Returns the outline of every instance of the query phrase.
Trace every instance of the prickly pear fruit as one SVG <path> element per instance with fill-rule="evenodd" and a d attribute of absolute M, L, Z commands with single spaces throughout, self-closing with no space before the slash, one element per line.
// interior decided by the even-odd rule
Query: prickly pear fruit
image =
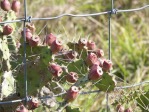
<path fill-rule="evenodd" d="M 76 58 L 78 55 L 79 54 L 75 51 L 70 51 L 66 52 L 65 56 L 64 54 L 65 59 L 71 60 Z"/>
<path fill-rule="evenodd" d="M 66 79 L 67 81 L 71 83 L 75 83 L 78 79 L 79 78 L 77 73 L 75 72 L 71 72 L 67 74 Z"/>
<path fill-rule="evenodd" d="M 61 41 L 57 40 L 56 40 L 52 43 L 51 48 L 51 50 L 53 54 L 55 54 L 62 50 L 63 47 Z"/>
<path fill-rule="evenodd" d="M 98 57 L 100 58 L 104 56 L 104 51 L 102 49 L 98 49 L 95 51 L 97 56 Z"/>
<path fill-rule="evenodd" d="M 23 105 L 20 105 L 17 107 L 15 112 L 29 112 L 27 108 L 22 104 Z"/>
<path fill-rule="evenodd" d="M 26 40 L 28 43 L 29 41 L 33 36 L 30 29 L 27 28 L 25 32 Z M 23 35 L 24 31 L 21 32 L 23 38 L 24 33 Z"/>
<path fill-rule="evenodd" d="M 90 70 L 89 73 L 88 77 L 90 81 L 91 80 L 98 80 L 100 77 L 101 79 L 101 77 L 103 74 L 102 68 L 101 67 L 97 65 L 93 65 Z"/>
<path fill-rule="evenodd" d="M 54 41 L 56 40 L 56 36 L 55 36 L 51 33 L 46 36 L 46 40 L 45 41 L 47 45 L 51 46 Z"/>
<path fill-rule="evenodd" d="M 3 35 L 8 35 L 12 33 L 13 32 L 13 28 L 9 25 L 7 25 L 3 27 Z"/>
<path fill-rule="evenodd" d="M 94 42 L 90 40 L 87 42 L 87 46 L 88 50 L 93 50 L 97 47 L 96 46 L 95 42 Z"/>
<path fill-rule="evenodd" d="M 88 66 L 92 66 L 94 64 L 98 62 L 98 59 L 96 54 L 94 53 L 89 53 L 87 56 L 86 60 L 85 61 Z"/>
<path fill-rule="evenodd" d="M 104 60 L 103 65 L 103 71 L 105 71 L 106 72 L 111 70 L 112 68 L 112 61 L 110 60 Z"/>
<path fill-rule="evenodd" d="M 122 105 L 118 104 L 116 108 L 117 112 L 124 112 L 124 107 Z"/>
<path fill-rule="evenodd" d="M 34 47 L 38 46 L 40 39 L 40 37 L 38 36 L 34 36 L 36 37 L 32 37 L 29 41 L 29 45 L 33 47 Z"/>
<path fill-rule="evenodd" d="M 1 1 L 1 8 L 5 11 L 9 11 L 11 8 L 10 2 L 8 0 L 5 0 Z"/>
<path fill-rule="evenodd" d="M 33 109 L 38 108 L 39 104 L 39 102 L 38 98 L 33 97 L 31 100 L 32 101 L 27 102 L 30 104 L 28 104 L 29 106 L 30 111 L 31 110 L 35 110 Z"/>
<path fill-rule="evenodd" d="M 16 12 L 20 12 L 19 11 L 21 7 L 21 4 L 19 0 L 13 0 L 12 4 L 11 9 Z"/>
<path fill-rule="evenodd" d="M 60 65 L 53 63 L 49 63 L 48 69 L 50 73 L 51 72 L 52 75 L 56 77 L 62 76 L 60 75 L 64 72 L 63 71 Z"/>
<path fill-rule="evenodd" d="M 72 86 L 67 92 L 65 98 L 65 99 L 67 102 L 71 102 L 75 100 L 77 97 L 79 93 L 79 88 L 75 86 Z"/>
<path fill-rule="evenodd" d="M 86 45 L 87 47 L 87 40 L 85 38 L 81 38 L 78 42 L 79 48 L 79 50 L 83 49 Z"/>

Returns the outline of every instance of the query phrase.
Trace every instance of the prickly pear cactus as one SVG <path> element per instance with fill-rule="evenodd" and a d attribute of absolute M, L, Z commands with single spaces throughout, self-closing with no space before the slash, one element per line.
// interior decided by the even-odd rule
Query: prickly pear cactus
<path fill-rule="evenodd" d="M 79 88 L 84 88 L 87 84 L 91 83 L 95 83 L 97 84 L 95 86 L 100 90 L 106 92 L 108 92 L 113 91 L 116 85 L 116 81 L 115 81 L 113 76 L 109 74 L 109 69 L 108 71 L 104 71 L 101 78 L 100 78 L 95 81 L 93 79 L 93 81 L 89 79 L 89 76 L 88 76 L 92 67 L 87 64 L 86 60 L 87 56 L 91 53 L 95 53 L 97 51 L 93 50 L 88 50 L 87 46 L 86 45 L 79 47 L 79 41 L 74 43 L 73 42 L 69 42 L 67 45 L 68 49 L 67 50 L 63 50 L 59 52 L 56 54 L 52 54 L 52 63 L 56 63 L 60 65 L 63 69 L 63 72 L 61 76 L 59 77 L 55 77 L 54 81 L 55 80 L 59 81 L 59 82 L 64 90 L 68 90 L 71 86 L 75 86 Z M 66 75 L 70 72 L 75 72 L 77 73 L 79 77 L 78 81 L 77 81 L 74 83 L 73 84 L 68 82 L 66 78 Z M 66 55 L 71 51 L 72 51 L 76 53 L 75 57 L 71 58 L 73 57 Z M 67 105 L 66 100 L 62 100 L 60 101 L 64 101 L 61 106 L 57 109 L 60 110 L 64 110 L 60 107 Z M 81 109 L 77 108 L 72 109 L 71 107 L 67 107 L 66 110 L 78 111 Z M 97 61 L 98 61 L 105 58 L 98 57 Z M 63 86 L 67 83 L 65 82 L 69 83 L 69 86 Z M 60 94 L 63 91 L 59 91 Z M 53 91 L 53 92 L 58 94 L 58 93 Z M 99 64 L 101 63 L 97 63 L 97 65 Z M 53 87 L 51 84 L 51 88 Z M 102 61 L 101 64 L 103 64 Z M 103 66 L 99 67 L 102 68 L 102 67 Z M 64 99 L 66 98 L 64 97 L 63 97 Z M 97 83 L 95 82 L 99 82 Z M 96 63 L 95 64 L 96 66 Z M 52 73 L 51 74 L 52 76 Z"/>
<path fill-rule="evenodd" d="M 12 53 L 17 51 L 16 45 L 16 41 L 17 39 L 12 36 L 14 32 L 13 32 L 9 35 L 3 35 L 3 27 L 9 24 L 2 24 L 4 25 L 0 25 L 0 56 L 1 66 L 0 70 L 1 80 L 1 100 L 3 100 L 3 99 L 8 97 L 9 95 L 14 94 L 14 93 L 16 89 L 15 84 L 15 80 L 11 70 L 11 64 L 12 58 L 11 60 Z M 15 13 L 13 11 L 9 11 L 9 12 L 3 15 L 3 21 L 7 21 L 12 20 L 16 18 Z M 14 31 L 15 27 L 15 24 L 11 24 L 11 26 L 13 29 Z"/>
<path fill-rule="evenodd" d="M 25 33 L 27 41 L 24 43 L 24 37 L 19 36 L 15 36 L 15 31 L 8 35 L 3 35 L 3 25 L 0 26 L 1 35 L 0 42 L 1 42 L 0 47 L 0 59 L 2 63 L 2 70 L 5 71 L 10 72 L 10 70 L 13 70 L 13 74 L 11 71 L 11 75 L 5 75 L 1 73 L 3 78 L 4 78 L 1 83 L 2 86 L 7 84 L 13 86 L 7 88 L 14 91 L 8 92 L 4 91 L 3 87 L 2 87 L 1 92 L 3 92 L 1 99 L 15 93 L 19 94 L 19 98 L 24 98 L 25 94 L 24 79 L 24 69 L 26 66 L 27 82 L 28 86 L 27 87 L 27 91 L 29 96 L 39 97 L 43 97 L 47 88 L 48 88 L 50 92 L 54 95 L 62 93 L 67 94 L 56 98 L 52 100 L 55 102 L 55 100 L 61 102 L 56 106 L 60 106 L 56 109 L 54 105 L 55 110 L 60 110 L 70 103 L 69 101 L 75 100 L 81 90 L 87 86 L 85 85 L 91 84 L 95 87 L 102 91 L 107 92 L 113 91 L 116 85 L 114 78 L 109 73 L 112 65 L 106 62 L 102 52 L 96 52 L 101 50 L 98 50 L 95 46 L 96 44 L 84 38 L 82 38 L 76 42 L 71 42 L 65 43 L 65 45 L 61 43 L 61 40 L 52 35 L 54 34 L 50 34 L 51 37 L 46 38 L 45 40 L 40 38 L 36 34 L 33 24 L 27 24 Z M 40 101 L 44 104 L 37 111 L 43 108 L 47 109 L 53 107 L 50 100 L 46 101 L 42 100 Z M 13 11 L 9 11 L 4 17 L 4 21 L 15 19 L 15 15 Z M 81 108 L 77 108 L 67 107 L 65 111 L 81 111 Z M 26 46 L 26 63 L 24 63 L 24 45 Z M 15 24 L 11 24 L 11 26 L 14 30 L 16 28 Z M 68 77 L 69 73 L 75 73 L 69 76 L 69 80 Z M 45 42 L 41 42 L 42 39 Z M 17 61 L 12 60 L 16 59 Z M 52 39 L 50 38 L 55 37 Z"/>
<path fill-rule="evenodd" d="M 99 82 L 96 86 L 102 91 L 107 92 L 112 91 L 116 85 L 113 76 L 109 75 L 109 70 L 103 74 L 101 74 L 102 76 L 101 77 L 96 79 L 95 81 L 91 79 L 89 79 L 89 74 L 91 70 L 91 69 L 94 64 L 98 66 L 97 68 L 100 68 L 101 71 L 103 62 L 104 61 L 100 62 L 99 61 L 105 58 L 99 56 L 96 60 L 95 62 L 93 57 L 93 61 L 92 66 L 87 64 L 92 62 L 92 58 L 91 61 L 87 61 L 87 57 L 90 53 L 94 53 L 96 56 L 96 50 L 88 50 L 87 46 L 88 45 L 83 43 L 82 45 L 79 40 L 76 44 L 72 42 L 66 43 L 67 47 L 67 49 L 63 48 L 58 51 L 54 52 L 52 47 L 44 44 L 38 44 L 38 46 L 34 47 L 32 47 L 28 41 L 26 44 L 26 56 L 27 54 L 26 61 L 27 72 L 28 90 L 28 95 L 31 96 L 40 96 L 41 91 L 44 86 L 48 87 L 54 95 L 62 93 L 66 93 L 68 89 L 72 86 L 74 86 L 77 88 L 84 88 L 87 84 L 92 83 Z M 25 90 L 24 87 L 24 64 L 21 64 L 24 57 L 20 56 L 18 61 L 21 65 L 17 71 L 16 74 L 17 85 L 17 89 L 16 91 L 21 95 L 19 96 L 24 97 Z M 66 78 L 66 77 L 70 72 L 74 72 L 78 75 L 79 79 L 74 83 L 69 82 Z M 53 75 L 58 71 L 54 71 L 58 69 L 50 68 L 50 67 L 52 63 L 56 63 L 53 65 L 58 65 L 62 68 L 62 73 L 59 74 L 61 75 Z M 62 96 L 62 100 L 60 97 L 56 100 L 63 102 L 58 109 L 58 111 L 62 107 L 68 103 L 65 99 L 65 96 Z M 24 52 L 24 48 L 22 45 L 19 50 L 18 54 L 23 54 Z M 67 110 L 71 110 L 74 111 L 78 110 L 78 108 L 74 108 L 68 107 Z M 98 70 L 96 74 L 96 72 L 90 75 L 98 75 Z M 60 46 L 60 41 L 57 46 L 56 44 L 54 47 Z M 75 49 L 71 46 L 75 45 L 78 44 L 75 48 Z M 43 103 L 48 106 L 48 103 Z M 96 61 L 99 63 L 96 64 Z M 77 50 L 76 48 L 77 46 L 78 48 Z M 66 87 L 65 85 L 68 83 Z M 104 85 L 103 89 L 102 85 Z M 42 109 L 40 108 L 41 109 L 36 109 L 38 110 Z M 80 45 L 81 47 L 78 46 Z"/>
<path fill-rule="evenodd" d="M 39 90 L 40 89 L 45 85 L 49 82 L 47 81 L 51 81 L 51 75 L 50 77 L 49 73 L 47 69 L 47 65 L 43 62 L 45 62 L 44 59 L 45 59 L 44 57 L 46 54 L 46 57 L 51 57 L 51 55 L 45 53 L 49 52 L 47 51 L 47 47 L 45 46 L 40 46 L 33 48 L 31 48 L 31 47 L 27 45 L 27 60 L 26 64 L 27 68 L 27 73 L 28 89 L 28 94 L 31 95 L 36 96 Z M 20 67 L 18 72 L 17 73 L 17 78 L 16 76 L 17 84 L 17 90 L 20 94 L 22 98 L 23 97 L 25 92 L 24 89 L 24 66 L 26 65 L 21 65 L 21 67 Z M 22 50 L 23 52 L 23 49 L 20 49 L 20 51 Z M 22 51 L 21 55 L 23 53 Z"/>

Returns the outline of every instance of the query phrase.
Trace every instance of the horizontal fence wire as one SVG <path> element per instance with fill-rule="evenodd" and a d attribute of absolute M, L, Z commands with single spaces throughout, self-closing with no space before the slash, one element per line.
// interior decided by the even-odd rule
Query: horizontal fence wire
<path fill-rule="evenodd" d="M 126 89 L 139 86 L 146 84 L 148 84 L 149 82 L 149 81 L 146 81 L 142 82 L 130 85 L 126 86 L 121 86 L 117 87 L 116 86 L 114 90 Z M 4 104 L 8 104 L 21 102 L 27 100 L 25 98 L 21 99 L 8 101 L 0 102 L 0 105 Z M 51 96 L 48 96 L 38 97 L 38 99 L 42 99 L 40 100 L 45 99 L 56 97 L 58 97 L 67 93 L 65 92 Z M 97 93 L 101 92 L 101 90 L 96 90 L 92 91 L 81 92 L 78 94 L 83 95 L 88 94 Z"/>
<path fill-rule="evenodd" d="M 94 16 L 98 16 L 107 14 L 111 13 L 114 14 L 126 12 L 130 12 L 139 11 L 144 9 L 149 8 L 149 5 L 144 5 L 146 6 L 143 6 L 139 8 L 124 10 L 114 9 L 111 11 L 107 11 L 98 13 L 86 14 L 63 14 L 56 16 L 52 17 L 40 18 L 33 18 L 30 16 L 25 19 L 26 18 L 21 18 L 16 20 L 8 21 L 0 22 L 0 24 L 11 23 L 21 22 L 24 21 L 28 22 L 40 20 L 52 20 L 61 18 L 65 16 L 76 17 L 85 17 Z"/>

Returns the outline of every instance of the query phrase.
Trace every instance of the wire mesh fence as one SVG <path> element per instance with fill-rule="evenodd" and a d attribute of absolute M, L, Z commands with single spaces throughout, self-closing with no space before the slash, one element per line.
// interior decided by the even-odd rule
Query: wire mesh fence
<path fill-rule="evenodd" d="M 127 13 L 131 12 L 145 10 L 143 9 L 149 8 L 149 5 L 145 5 L 141 7 L 132 9 L 116 9 L 114 6 L 114 0 L 111 0 L 111 9 L 108 11 L 96 13 L 86 14 L 62 14 L 57 16 L 51 17 L 40 18 L 36 18 L 29 16 L 28 17 L 27 8 L 27 0 L 24 0 L 24 18 L 16 19 L 18 20 L 6 21 L 0 22 L 0 24 L 13 23 L 19 22 L 23 22 L 23 28 L 24 34 L 23 32 L 24 38 L 24 57 L 23 64 L 25 65 L 24 68 L 24 87 L 25 95 L 23 99 L 21 99 L 9 101 L 0 102 L 0 106 L 2 104 L 10 104 L 25 101 L 26 104 L 30 99 L 28 96 L 28 88 L 29 84 L 28 86 L 27 76 L 27 69 L 26 62 L 27 64 L 26 55 L 26 41 L 27 41 L 25 37 L 26 37 L 26 23 L 34 21 L 43 20 L 53 20 L 61 18 L 66 16 L 73 17 L 86 17 L 93 16 L 108 15 L 108 56 L 110 61 L 112 56 L 111 51 L 111 39 L 112 41 L 111 34 L 112 30 L 111 26 L 112 22 L 112 15 L 115 15 L 119 13 Z M 125 86 L 115 87 L 115 90 L 124 89 L 130 88 L 142 85 L 149 83 L 149 81 L 143 81 L 145 82 L 138 83 L 131 85 Z M 110 110 L 109 105 L 109 96 L 107 92 L 106 94 L 106 108 L 107 112 L 111 111 Z M 66 94 L 66 92 L 55 95 L 43 97 L 39 97 L 39 99 L 43 99 L 55 97 L 62 96 L 60 95 Z M 99 90 L 96 90 L 92 91 L 81 92 L 78 94 L 84 95 L 82 94 L 87 94 L 98 93 L 101 91 Z"/>

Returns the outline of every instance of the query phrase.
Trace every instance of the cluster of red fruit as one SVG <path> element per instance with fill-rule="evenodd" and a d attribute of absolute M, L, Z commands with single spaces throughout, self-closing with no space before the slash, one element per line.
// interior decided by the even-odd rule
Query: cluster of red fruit
<path fill-rule="evenodd" d="M 40 41 L 40 37 L 38 35 L 34 35 L 35 29 L 35 28 L 34 24 L 27 24 L 25 31 L 26 42 L 30 44 L 29 45 L 32 47 L 35 47 L 39 45 Z M 24 31 L 21 32 L 23 38 L 24 35 Z"/>
<path fill-rule="evenodd" d="M 55 36 L 51 33 L 47 35 L 45 41 L 46 45 L 50 46 L 51 48 L 52 53 L 55 54 L 62 50 L 63 49 L 62 42 L 57 39 L 56 36 Z"/>
<path fill-rule="evenodd" d="M 87 66 L 89 66 L 90 69 L 89 74 L 88 76 L 89 80 L 98 80 L 102 75 L 104 70 L 104 72 L 109 72 L 112 67 L 112 62 L 103 58 L 104 54 L 103 50 L 99 49 L 95 49 L 95 43 L 91 41 L 87 41 L 84 39 L 80 39 L 78 43 L 79 48 L 82 49 L 86 46 L 89 51 L 90 49 L 90 51 L 87 56 L 86 59 L 84 59 Z M 46 40 L 46 44 L 50 46 L 51 46 L 51 50 L 53 54 L 57 53 L 63 49 L 62 43 L 56 39 L 56 35 L 55 37 L 52 33 L 48 35 L 47 34 Z M 49 63 L 49 67 L 48 65 L 49 70 L 52 74 L 53 76 L 58 77 L 63 73 L 63 70 L 61 66 L 55 63 Z M 72 60 L 76 58 L 78 56 L 78 52 L 74 51 L 70 50 L 72 51 L 63 51 L 65 52 L 63 58 Z M 77 81 L 78 77 L 77 73 L 73 72 L 69 72 L 67 77 L 67 81 L 73 83 Z"/>
<path fill-rule="evenodd" d="M 1 3 L 1 9 L 3 9 L 5 11 L 13 10 L 14 11 L 17 13 L 18 13 L 21 7 L 21 4 L 19 0 L 13 0 L 12 3 L 12 4 L 7 0 L 2 0 Z"/>
<path fill-rule="evenodd" d="M 103 58 L 104 54 L 103 50 L 101 49 L 96 49 L 96 47 L 95 42 L 91 41 L 92 40 L 87 41 L 86 39 L 80 39 L 77 44 L 76 42 L 75 44 L 78 49 L 75 49 L 75 51 L 71 50 L 69 51 L 63 50 L 62 42 L 61 42 L 51 33 L 52 34 L 48 34 L 46 37 L 45 43 L 52 48 L 51 49 L 51 50 L 53 54 L 56 54 L 61 51 L 62 54 L 63 52 L 63 56 L 62 57 L 67 60 L 73 60 L 77 58 L 78 55 L 79 57 L 79 53 L 82 54 L 78 51 L 84 50 L 85 48 L 88 53 L 88 54 L 84 60 L 86 64 L 86 66 L 90 68 L 88 75 L 88 79 L 91 80 L 96 80 L 100 79 L 103 74 L 103 72 L 109 72 L 112 68 L 112 62 L 109 60 Z M 51 63 L 49 62 L 48 68 L 51 74 L 55 77 L 59 77 L 62 75 L 63 71 L 63 67 L 62 67 L 56 63 Z M 69 101 L 73 101 L 77 96 L 79 92 L 79 88 L 75 86 L 72 86 L 67 92 L 65 99 L 69 102 Z M 66 76 L 66 80 L 71 83 L 75 83 L 78 79 L 79 78 L 77 73 L 70 71 L 72 72 L 68 72 Z"/>
<path fill-rule="evenodd" d="M 117 112 L 133 112 L 131 108 L 129 108 L 125 109 L 122 105 L 118 104 L 117 107 Z"/>

